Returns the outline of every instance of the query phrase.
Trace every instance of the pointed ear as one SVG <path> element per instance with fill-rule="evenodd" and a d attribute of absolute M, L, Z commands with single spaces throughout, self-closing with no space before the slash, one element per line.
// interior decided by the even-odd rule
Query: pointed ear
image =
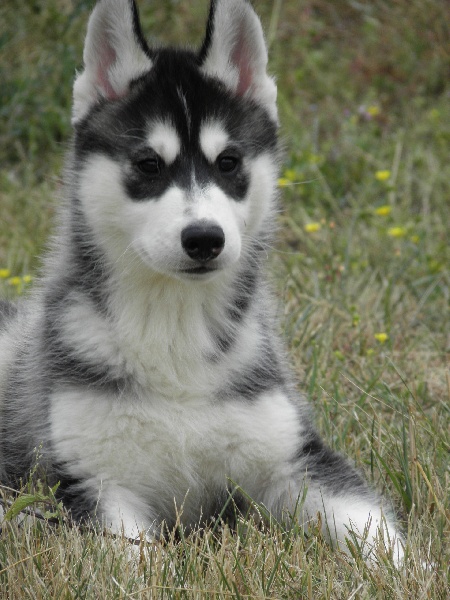
<path fill-rule="evenodd" d="M 272 118 L 277 121 L 276 97 L 277 93 L 276 84 L 266 71 L 268 59 L 266 46 L 260 21 L 250 4 L 247 0 L 211 0 L 211 4 L 205 39 L 199 55 L 202 71 L 209 76 L 218 78 L 234 93 L 240 96 L 248 97 L 266 108 Z"/>
<path fill-rule="evenodd" d="M 137 9 L 134 0 L 99 0 L 89 20 L 83 56 L 84 62 L 84 71 L 77 76 L 73 91 L 74 96 L 72 122 L 75 123 L 85 116 L 91 107 L 102 98 L 112 100 L 125 96 L 128 92 L 131 82 L 150 70 L 152 66 L 149 51 L 141 31 Z"/>

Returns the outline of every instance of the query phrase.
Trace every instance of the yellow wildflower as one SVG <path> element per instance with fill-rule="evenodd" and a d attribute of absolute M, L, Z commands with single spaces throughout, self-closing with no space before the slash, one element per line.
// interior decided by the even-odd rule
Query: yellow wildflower
<path fill-rule="evenodd" d="M 438 261 L 434 259 L 429 259 L 428 261 L 428 265 L 430 272 L 435 273 L 437 273 L 441 271 L 443 267 L 443 265 Z"/>
<path fill-rule="evenodd" d="M 375 178 L 379 181 L 386 181 L 390 178 L 391 174 L 391 171 L 386 169 L 387 170 L 380 170 L 376 171 L 375 176 Z"/>
<path fill-rule="evenodd" d="M 304 226 L 304 230 L 308 233 L 313 233 L 319 231 L 321 228 L 321 224 L 317 222 L 313 222 L 309 223 Z"/>
<path fill-rule="evenodd" d="M 21 277 L 16 276 L 8 279 L 8 284 L 11 285 L 15 286 L 19 286 L 21 283 L 22 282 Z"/>
<path fill-rule="evenodd" d="M 413 235 L 410 237 L 410 241 L 414 243 L 414 244 L 418 244 L 420 241 L 420 236 L 418 235 Z"/>
<path fill-rule="evenodd" d="M 440 117 L 440 113 L 439 109 L 434 108 L 430 110 L 429 114 L 430 118 L 434 120 L 438 120 Z"/>
<path fill-rule="evenodd" d="M 366 111 L 368 115 L 372 116 L 370 117 L 375 117 L 379 115 L 380 113 L 381 112 L 379 107 L 375 105 L 370 105 L 372 106 L 367 107 Z"/>
<path fill-rule="evenodd" d="M 5 279 L 11 276 L 9 275 L 11 274 L 9 269 L 3 268 L 4 269 L 0 269 L 0 279 Z"/>
<path fill-rule="evenodd" d="M 298 176 L 297 172 L 293 169 L 286 169 L 284 173 L 284 178 L 291 182 L 295 182 L 298 178 Z"/>
<path fill-rule="evenodd" d="M 384 205 L 375 209 L 374 213 L 378 216 L 385 216 L 389 215 L 392 211 L 392 207 L 388 205 Z"/>
<path fill-rule="evenodd" d="M 280 187 L 284 187 L 288 185 L 289 185 L 290 181 L 286 178 L 279 178 L 278 180 L 278 184 Z"/>
<path fill-rule="evenodd" d="M 31 282 L 32 278 L 32 276 L 30 275 L 26 275 L 24 276 L 23 276 L 22 280 L 24 283 L 28 283 Z"/>
<path fill-rule="evenodd" d="M 386 333 L 382 332 L 378 333 L 375 333 L 374 336 L 376 340 L 382 344 L 386 342 L 389 338 L 389 337 Z"/>
<path fill-rule="evenodd" d="M 313 165 L 317 165 L 321 163 L 323 160 L 323 156 L 324 155 L 311 153 L 308 158 L 308 160 L 309 164 Z"/>
<path fill-rule="evenodd" d="M 392 227 L 387 230 L 387 234 L 391 237 L 397 238 L 401 238 L 403 237 L 407 234 L 407 230 L 406 228 L 399 226 L 395 226 L 397 227 Z"/>

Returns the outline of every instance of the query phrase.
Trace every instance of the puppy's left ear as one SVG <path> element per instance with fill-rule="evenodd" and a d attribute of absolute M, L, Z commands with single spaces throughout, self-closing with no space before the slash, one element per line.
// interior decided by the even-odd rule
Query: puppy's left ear
<path fill-rule="evenodd" d="M 206 75 L 220 79 L 228 89 L 237 95 L 250 98 L 265 108 L 274 121 L 278 122 L 276 101 L 277 91 L 275 82 L 267 73 L 268 55 L 261 24 L 250 3 L 246 0 L 211 0 L 206 36 L 199 54 L 201 69 Z"/>

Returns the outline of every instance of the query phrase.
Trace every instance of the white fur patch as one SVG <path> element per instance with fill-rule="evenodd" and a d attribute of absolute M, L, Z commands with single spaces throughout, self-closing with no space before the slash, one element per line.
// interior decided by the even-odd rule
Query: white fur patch
<path fill-rule="evenodd" d="M 248 214 L 246 220 L 246 233 L 252 235 L 258 236 L 260 231 L 271 227 L 275 219 L 274 208 L 274 199 L 277 193 L 277 177 L 278 167 L 277 162 L 271 154 L 264 153 L 249 162 L 249 168 L 251 175 L 251 179 L 248 194 L 249 201 Z"/>
<path fill-rule="evenodd" d="M 164 161 L 168 165 L 174 162 L 180 152 L 181 144 L 178 134 L 172 124 L 168 122 L 160 122 L 153 125 L 147 138 L 148 143 L 150 146 Z"/>
<path fill-rule="evenodd" d="M 105 392 L 67 388 L 53 395 L 51 402 L 52 441 L 59 457 L 69 465 L 71 474 L 88 480 L 91 493 L 98 497 L 100 510 L 107 523 L 118 531 L 122 520 L 126 535 L 135 536 L 137 529 L 149 529 L 155 520 L 174 513 L 174 503 L 183 509 L 183 521 L 195 523 L 200 517 L 202 505 L 210 494 L 224 492 L 229 478 L 240 485 L 256 499 L 261 498 L 261 489 L 268 485 L 274 475 L 284 475 L 299 434 L 295 408 L 280 392 L 262 396 L 256 403 L 234 402 L 214 403 L 207 397 L 185 398 L 182 402 L 150 393 L 140 398 L 132 395 L 117 400 Z"/>
<path fill-rule="evenodd" d="M 100 155 L 94 155 L 89 158 L 80 178 L 80 198 L 97 242 L 111 260 L 123 273 L 136 266 L 137 258 L 152 272 L 178 277 L 183 270 L 192 266 L 192 262 L 184 251 L 181 244 L 181 231 L 190 224 L 200 220 L 213 222 L 223 229 L 226 241 L 224 250 L 215 261 L 216 269 L 221 270 L 237 263 L 241 253 L 242 238 L 249 216 L 249 205 L 245 202 L 234 202 L 217 186 L 184 190 L 176 186 L 171 187 L 155 202 L 132 202 L 127 196 L 121 180 L 121 165 L 107 157 Z"/>
<path fill-rule="evenodd" d="M 72 292 L 70 296 L 72 302 L 68 304 L 65 314 L 65 319 L 61 324 L 61 328 L 67 341 L 75 351 L 79 358 L 95 364 L 100 363 L 119 370 L 121 376 L 133 371 L 131 366 L 127 371 L 127 365 L 118 339 L 111 330 L 111 323 L 96 309 L 95 305 L 84 296 L 76 292 Z M 84 324 L 80 328 L 80 323 Z"/>
<path fill-rule="evenodd" d="M 210 163 L 214 163 L 219 155 L 227 146 L 230 138 L 220 122 L 216 121 L 208 121 L 202 124 L 200 132 L 200 145 L 203 153 Z"/>
<path fill-rule="evenodd" d="M 361 549 L 365 559 L 375 560 L 377 544 L 381 543 L 387 548 L 393 545 L 394 553 L 394 563 L 399 564 L 403 557 L 403 550 L 401 537 L 395 527 L 383 513 L 382 508 L 350 492 L 341 496 L 331 496 L 321 491 L 309 489 L 304 507 L 309 519 L 315 520 L 319 511 L 322 515 L 322 528 L 325 536 L 334 541 L 342 551 L 349 553 L 346 540 L 354 540 Z"/>

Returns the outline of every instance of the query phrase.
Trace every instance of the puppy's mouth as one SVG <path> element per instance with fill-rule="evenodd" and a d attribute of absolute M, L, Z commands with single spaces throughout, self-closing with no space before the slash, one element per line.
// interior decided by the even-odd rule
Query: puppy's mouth
<path fill-rule="evenodd" d="M 217 267 L 206 265 L 200 265 L 200 266 L 184 269 L 183 268 L 180 272 L 184 274 L 191 275 L 199 275 L 210 274 L 218 270 Z"/>

